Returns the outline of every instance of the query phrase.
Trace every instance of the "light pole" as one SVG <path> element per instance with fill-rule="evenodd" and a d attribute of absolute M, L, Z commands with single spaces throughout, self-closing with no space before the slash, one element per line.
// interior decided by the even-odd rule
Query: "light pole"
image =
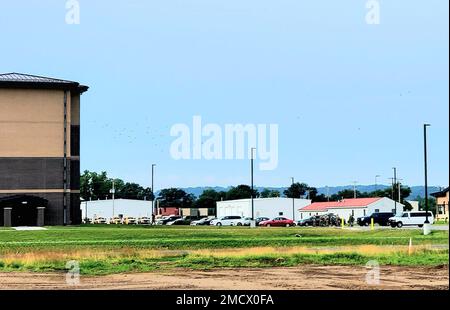
<path fill-rule="evenodd" d="M 254 150 L 256 150 L 256 148 L 251 148 L 251 199 L 252 217 L 252 223 L 254 220 L 254 158 L 253 153 L 254 155 Z"/>
<path fill-rule="evenodd" d="M 395 197 L 395 187 L 397 183 L 397 178 L 396 167 L 394 167 L 392 168 L 394 173 L 393 180 L 393 187 L 392 191 L 393 195 L 394 205 L 395 215 L 397 215 L 397 203 Z"/>
<path fill-rule="evenodd" d="M 154 220 L 155 215 L 154 204 L 155 195 L 154 186 L 154 168 L 156 165 L 157 164 L 152 164 L 152 171 L 151 182 L 152 200 L 151 205 L 152 203 L 152 225 Z"/>
<path fill-rule="evenodd" d="M 425 205 L 426 217 L 425 224 L 430 224 L 429 223 L 428 216 L 428 195 L 427 176 L 427 127 L 431 126 L 429 125 L 431 124 L 425 124 L 423 125 L 424 145 L 424 167 L 425 187 Z M 425 225 L 424 226 L 424 234 L 425 232 Z"/>
<path fill-rule="evenodd" d="M 377 193 L 378 189 L 378 182 L 377 181 L 380 176 L 381 175 L 376 175 L 375 178 L 375 190 Z"/>
<path fill-rule="evenodd" d="M 112 190 L 111 188 L 110 192 L 112 195 L 112 217 L 114 220 L 115 214 L 115 181 L 116 180 L 112 179 Z"/>
<path fill-rule="evenodd" d="M 291 177 L 292 185 L 292 205 L 293 219 L 295 222 L 295 203 L 294 188 L 294 177 Z"/>
<path fill-rule="evenodd" d="M 356 184 L 359 182 L 355 181 L 353 183 L 354 195 L 354 199 L 358 198 L 357 197 L 356 188 Z"/>

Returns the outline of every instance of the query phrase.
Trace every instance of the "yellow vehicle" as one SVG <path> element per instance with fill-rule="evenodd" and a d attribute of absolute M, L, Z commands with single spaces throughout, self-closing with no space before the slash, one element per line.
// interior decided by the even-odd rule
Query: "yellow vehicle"
<path fill-rule="evenodd" d="M 105 218 L 101 217 L 98 217 L 94 219 L 93 224 L 107 224 L 107 220 Z"/>
<path fill-rule="evenodd" d="M 118 217 L 114 217 L 110 219 L 110 224 L 119 225 L 117 224 L 122 224 L 122 218 Z"/>
<path fill-rule="evenodd" d="M 138 224 L 143 225 L 150 225 L 151 223 L 151 219 L 148 217 L 140 217 L 138 220 Z"/>
<path fill-rule="evenodd" d="M 132 217 L 126 217 L 124 220 L 124 224 L 129 225 L 136 225 L 137 223 L 137 222 L 136 218 Z"/>

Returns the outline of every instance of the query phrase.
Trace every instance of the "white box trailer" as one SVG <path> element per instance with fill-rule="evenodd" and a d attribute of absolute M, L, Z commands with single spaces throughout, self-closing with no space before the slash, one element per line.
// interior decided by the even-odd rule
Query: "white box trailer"
<path fill-rule="evenodd" d="M 114 216 L 133 217 L 137 218 L 142 217 L 147 217 L 151 218 L 152 214 L 152 202 L 150 201 L 139 200 L 121 199 L 115 199 L 113 204 L 112 198 L 107 200 L 82 201 L 80 206 L 82 213 L 82 217 L 83 221 L 86 217 L 86 213 L 89 219 L 94 219 L 98 217 L 103 217 L 109 221 L 113 216 L 113 210 L 114 212 Z"/>
<path fill-rule="evenodd" d="M 310 204 L 312 200 L 304 199 L 280 198 L 254 198 L 254 218 L 263 217 L 267 217 L 272 219 L 276 217 L 281 216 L 295 220 L 300 220 L 299 209 L 300 209 Z M 241 199 L 235 200 L 221 201 L 217 202 L 217 217 L 228 216 L 230 215 L 248 217 L 252 217 L 252 208 L 251 199 Z"/>

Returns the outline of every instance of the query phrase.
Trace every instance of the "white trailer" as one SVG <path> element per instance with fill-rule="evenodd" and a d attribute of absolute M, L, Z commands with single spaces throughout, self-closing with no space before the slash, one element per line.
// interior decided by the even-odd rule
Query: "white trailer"
<path fill-rule="evenodd" d="M 304 199 L 280 198 L 254 198 L 254 218 L 263 217 L 267 217 L 271 219 L 280 216 L 295 220 L 300 220 L 299 209 L 300 209 L 310 204 L 312 200 Z M 230 215 L 248 217 L 252 217 L 252 208 L 251 199 L 241 199 L 235 200 L 221 201 L 217 202 L 217 217 L 227 216 Z"/>
<path fill-rule="evenodd" d="M 112 218 L 114 212 L 114 216 L 131 217 L 139 218 L 140 217 L 147 217 L 151 218 L 152 214 L 152 202 L 150 201 L 137 200 L 123 199 L 115 199 L 114 202 L 111 198 L 107 200 L 83 201 L 82 200 L 81 205 L 82 217 L 83 221 L 86 217 L 86 213 L 89 219 L 94 219 L 98 217 L 102 217 L 108 220 Z"/>

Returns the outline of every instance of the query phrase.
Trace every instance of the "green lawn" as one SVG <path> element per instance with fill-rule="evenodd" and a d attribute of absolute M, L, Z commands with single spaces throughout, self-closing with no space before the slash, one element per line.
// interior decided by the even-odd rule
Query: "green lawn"
<path fill-rule="evenodd" d="M 43 231 L 24 231 L 0 230 L 0 271 L 63 271 L 68 260 L 74 259 L 80 262 L 81 272 L 85 274 L 104 274 L 122 272 L 135 272 L 179 268 L 253 267 L 294 266 L 302 264 L 325 264 L 360 265 L 374 259 L 381 264 L 404 265 L 422 265 L 435 266 L 448 264 L 448 231 L 436 231 L 425 237 L 420 229 L 380 229 L 372 231 L 358 231 L 336 228 L 259 228 L 253 229 L 245 227 L 164 227 L 106 226 L 53 227 Z M 407 253 L 407 247 L 411 238 L 414 246 L 423 247 L 413 253 Z M 305 251 L 311 249 L 332 249 L 332 252 L 320 251 Z M 369 251 L 360 251 L 363 246 L 369 246 Z M 389 252 L 384 251 L 385 248 L 391 248 Z M 424 246 L 433 246 L 425 250 Z M 232 251 L 244 251 L 237 254 Z M 299 248 L 297 252 L 289 251 Z M 268 248 L 273 251 L 264 252 Z"/>
<path fill-rule="evenodd" d="M 242 247 L 255 246 L 283 246 L 304 245 L 327 246 L 372 244 L 377 245 L 407 245 L 411 237 L 415 244 L 448 244 L 448 231 L 435 231 L 430 235 L 424 237 L 420 229 L 395 229 L 367 231 L 355 231 L 337 228 L 261 228 L 201 227 L 179 227 L 156 226 L 151 227 L 127 226 L 117 226 L 113 227 L 106 225 L 104 226 L 64 227 L 53 227 L 43 231 L 15 231 L 5 230 L 0 232 L 0 253 L 9 250 L 20 251 L 24 248 L 45 249 L 53 248 L 96 247 L 125 247 L 162 249 L 188 249 Z"/>

